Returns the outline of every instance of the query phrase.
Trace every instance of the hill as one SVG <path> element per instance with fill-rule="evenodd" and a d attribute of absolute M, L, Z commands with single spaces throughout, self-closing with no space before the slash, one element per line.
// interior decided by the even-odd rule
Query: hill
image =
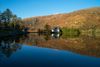
<path fill-rule="evenodd" d="M 49 26 L 54 27 L 58 26 L 62 28 L 64 27 L 69 28 L 85 29 L 100 28 L 100 7 L 96 7 L 92 8 L 84 9 L 76 11 L 69 13 L 62 14 L 58 14 L 46 16 L 42 16 L 34 17 L 23 19 L 23 20 L 25 24 L 25 26 L 29 27 L 31 30 L 43 29 L 46 24 L 51 25 Z"/>

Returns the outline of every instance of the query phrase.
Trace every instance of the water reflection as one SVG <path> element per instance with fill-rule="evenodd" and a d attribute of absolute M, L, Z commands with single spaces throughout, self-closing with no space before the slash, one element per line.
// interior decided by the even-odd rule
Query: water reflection
<path fill-rule="evenodd" d="M 2 53 L 3 54 L 7 57 L 9 58 L 13 53 L 20 49 L 21 49 L 21 45 L 19 44 L 18 43 L 20 39 L 19 38 L 21 37 L 8 37 L 6 38 L 1 38 L 0 41 L 0 53 L 1 51 L 0 55 Z M 0 56 L 0 58 L 1 58 L 1 57 Z"/>
<path fill-rule="evenodd" d="M 14 67 L 17 63 L 17 65 L 22 64 L 22 65 L 26 64 L 29 65 L 33 65 L 34 67 L 35 63 L 36 65 L 43 64 L 42 62 L 44 62 L 48 64 L 51 63 L 51 66 L 55 64 L 57 64 L 57 67 L 60 65 L 64 67 L 65 64 L 65 67 L 68 65 L 72 65 L 72 67 L 74 66 L 71 64 L 77 65 L 75 64 L 74 63 L 76 59 L 80 64 L 84 64 L 80 62 L 81 61 L 83 62 L 84 61 L 86 65 L 91 64 L 93 64 L 95 60 L 95 64 L 99 65 L 100 57 L 100 37 L 88 36 L 68 36 L 64 37 L 63 34 L 61 37 L 59 34 L 43 35 L 39 35 L 36 33 L 32 33 L 30 34 L 24 35 L 13 37 L 0 38 L 0 67 L 2 63 L 3 65 L 4 63 L 4 65 L 9 63 L 9 65 L 13 63 L 14 64 L 15 64 Z M 16 64 L 12 62 L 13 61 L 15 61 L 16 59 Z M 9 57 L 9 61 L 7 61 L 7 57 L 8 59 Z M 68 59 L 71 61 L 70 63 L 68 60 Z M 24 62 L 27 60 L 29 62 Z M 33 64 L 32 62 L 34 62 L 34 65 Z M 45 66 L 48 67 L 48 66 L 49 65 Z M 7 62 L 5 63 L 6 60 Z M 44 65 L 46 65 L 45 63 Z M 56 67 L 55 65 L 54 67 Z M 51 49 L 48 49 L 49 48 Z M 89 62 L 91 63 L 88 63 Z"/>
<path fill-rule="evenodd" d="M 12 53 L 18 51 L 16 50 L 20 50 L 22 46 L 22 44 L 28 45 L 30 46 L 34 46 L 46 48 L 49 48 L 61 50 L 65 50 L 69 51 L 83 55 L 98 57 L 100 57 L 100 37 L 81 36 L 77 37 L 76 36 L 74 37 L 69 37 L 69 36 L 66 38 L 62 37 L 61 38 L 59 34 L 44 35 L 40 35 L 31 33 L 31 34 L 26 35 L 17 37 L 12 37 L 2 38 L 2 40 L 0 40 L 0 51 L 8 57 L 11 56 Z"/>
<path fill-rule="evenodd" d="M 45 35 L 39 36 L 36 34 L 30 34 L 26 37 L 28 38 L 23 38 L 26 39 L 22 41 L 21 39 L 22 42 L 20 42 L 28 45 L 41 47 L 48 48 L 57 49 L 62 50 L 66 50 L 76 53 L 84 55 L 91 56 L 100 57 L 100 48 L 99 50 L 100 46 L 100 37 L 95 37 L 95 38 L 91 36 L 92 37 L 88 36 L 83 36 L 75 37 L 77 36 L 73 37 L 74 36 L 69 37 L 69 35 L 67 38 L 59 37 L 55 37 L 54 35 L 54 38 L 51 34 L 51 36 L 49 35 Z"/>
<path fill-rule="evenodd" d="M 12 37 L 2 38 L 2 40 L 0 40 L 0 51 L 8 57 L 11 56 L 12 53 L 17 51 L 17 50 L 21 49 L 23 43 L 24 44 L 32 46 L 35 46 L 47 48 L 57 49 L 62 50 L 66 50 L 74 52 L 79 54 L 91 56 L 100 57 L 100 48 L 99 50 L 100 46 L 100 38 L 98 37 L 93 38 L 95 37 L 84 36 L 76 37 L 72 38 L 74 37 L 62 38 L 61 36 L 61 39 L 59 34 L 51 34 L 51 36 L 49 35 L 41 35 L 43 36 L 36 34 L 27 34 L 29 35 L 25 35 L 20 37 L 21 36 L 17 37 Z"/>
<path fill-rule="evenodd" d="M 25 35 L 21 36 L 23 35 L 20 36 L 12 37 L 0 38 L 0 54 L 2 54 L 9 58 L 12 54 L 18 50 L 20 50 L 22 46 L 22 44 L 32 45 L 30 46 L 34 45 L 38 45 L 38 41 L 41 41 L 39 40 L 43 41 L 44 40 L 45 41 L 50 40 L 51 36 L 49 35 L 44 35 L 44 38 L 41 38 L 41 36 L 36 34 L 31 35 L 30 37 L 30 33 L 29 35 Z M 60 37 L 61 36 L 57 36 L 55 35 L 51 37 L 54 38 L 56 39 Z M 32 36 L 34 35 L 35 37 Z M 1 56 L 1 58 L 2 58 L 2 57 Z"/>
<path fill-rule="evenodd" d="M 61 34 L 57 33 L 53 34 L 51 34 L 52 37 L 56 39 L 59 38 L 60 38 Z"/>

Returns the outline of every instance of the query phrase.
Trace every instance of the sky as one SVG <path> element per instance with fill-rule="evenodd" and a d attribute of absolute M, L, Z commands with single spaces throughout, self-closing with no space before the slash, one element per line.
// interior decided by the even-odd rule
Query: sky
<path fill-rule="evenodd" d="M 8 8 L 15 14 L 20 17 L 23 18 L 25 18 L 37 16 L 42 16 L 56 14 L 63 13 L 67 13 L 75 11 L 82 9 L 96 7 L 100 7 L 100 0 L 0 0 L 0 12 L 2 12 Z"/>

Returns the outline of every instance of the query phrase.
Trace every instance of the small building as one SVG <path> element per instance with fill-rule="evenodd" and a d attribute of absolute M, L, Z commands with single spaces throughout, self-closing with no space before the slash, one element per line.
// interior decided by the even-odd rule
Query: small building
<path fill-rule="evenodd" d="M 58 27 L 56 27 L 52 29 L 51 32 L 52 33 L 60 33 L 61 31 L 62 30 Z"/>

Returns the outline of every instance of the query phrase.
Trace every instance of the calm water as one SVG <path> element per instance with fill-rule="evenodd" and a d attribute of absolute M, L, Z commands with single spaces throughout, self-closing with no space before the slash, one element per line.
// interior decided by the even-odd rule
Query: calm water
<path fill-rule="evenodd" d="M 4 38 L 0 38 L 0 67 L 32 67 L 100 67 L 100 37 L 90 36 L 85 36 L 73 37 L 69 36 L 65 38 L 66 37 L 59 37 L 59 35 L 53 35 L 55 34 L 49 35 L 41 35 L 43 36 L 36 34 L 28 34 L 28 35 L 9 37 Z"/>

